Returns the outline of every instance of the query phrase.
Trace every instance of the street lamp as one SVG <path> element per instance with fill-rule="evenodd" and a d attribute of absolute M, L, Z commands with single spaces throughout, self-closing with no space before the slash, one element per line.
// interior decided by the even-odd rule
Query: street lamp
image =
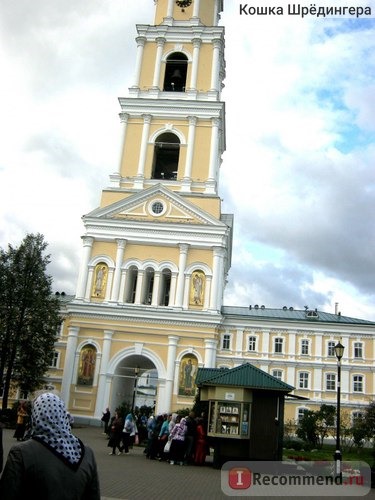
<path fill-rule="evenodd" d="M 337 407 L 336 430 L 336 450 L 334 455 L 335 469 L 335 477 L 339 477 L 339 483 L 342 484 L 342 472 L 341 467 L 342 463 L 342 459 L 340 443 L 340 407 L 341 385 L 341 359 L 343 356 L 344 350 L 344 346 L 339 342 L 335 345 L 334 350 L 337 360 Z"/>
<path fill-rule="evenodd" d="M 134 410 L 135 400 L 137 389 L 137 381 L 140 370 L 140 369 L 138 366 L 134 368 L 134 371 L 135 375 L 134 380 L 133 395 L 132 402 L 131 413 L 134 414 Z"/>

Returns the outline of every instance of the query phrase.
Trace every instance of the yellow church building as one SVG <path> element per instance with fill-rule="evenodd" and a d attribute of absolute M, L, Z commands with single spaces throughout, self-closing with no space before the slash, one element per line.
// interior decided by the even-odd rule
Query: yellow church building
<path fill-rule="evenodd" d="M 224 290 L 231 263 L 233 215 L 222 213 L 219 182 L 222 155 L 225 150 L 225 105 L 220 98 L 225 76 L 224 27 L 219 25 L 224 0 L 156 0 L 154 25 L 137 25 L 136 48 L 134 52 L 134 78 L 127 97 L 119 97 L 122 145 L 118 169 L 109 176 L 109 186 L 103 189 L 100 206 L 83 217 L 83 248 L 75 297 L 62 297 L 63 324 L 56 343 L 54 356 L 48 376 L 48 386 L 60 391 L 73 417 L 92 423 L 99 422 L 105 407 L 113 409 L 121 403 L 154 406 L 157 413 L 192 407 L 196 390 L 195 379 L 198 368 L 234 367 L 248 362 L 295 388 L 295 393 L 308 399 L 287 399 L 285 419 L 297 419 L 306 408 L 316 409 L 322 402 L 335 405 L 337 384 L 334 346 L 340 339 L 345 348 L 342 364 L 341 403 L 352 415 L 360 413 L 374 397 L 375 323 L 314 310 L 270 309 L 260 305 L 237 307 L 223 305 Z"/>

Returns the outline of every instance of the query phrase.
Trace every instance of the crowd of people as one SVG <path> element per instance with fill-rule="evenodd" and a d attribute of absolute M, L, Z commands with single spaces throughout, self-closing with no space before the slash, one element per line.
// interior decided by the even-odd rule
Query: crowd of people
<path fill-rule="evenodd" d="M 190 412 L 186 417 L 173 413 L 166 413 L 155 416 L 151 414 L 148 418 L 143 415 L 137 415 L 136 419 L 130 412 L 124 420 L 117 409 L 111 419 L 108 407 L 103 414 L 104 432 L 108 437 L 108 445 L 111 449 L 110 455 L 129 454 L 133 445 L 145 441 L 144 453 L 148 459 L 168 462 L 172 465 L 179 464 L 203 465 L 209 452 L 209 446 L 207 440 L 207 428 L 206 421 L 203 416 L 196 418 L 194 412 Z M 147 436 L 139 436 L 143 430 Z"/>

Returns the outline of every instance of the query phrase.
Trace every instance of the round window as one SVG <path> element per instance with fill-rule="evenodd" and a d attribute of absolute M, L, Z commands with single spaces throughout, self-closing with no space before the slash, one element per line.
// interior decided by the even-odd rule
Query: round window
<path fill-rule="evenodd" d="M 151 208 L 152 212 L 157 215 L 161 214 L 164 210 L 164 206 L 162 202 L 158 201 L 156 201 L 152 203 Z"/>

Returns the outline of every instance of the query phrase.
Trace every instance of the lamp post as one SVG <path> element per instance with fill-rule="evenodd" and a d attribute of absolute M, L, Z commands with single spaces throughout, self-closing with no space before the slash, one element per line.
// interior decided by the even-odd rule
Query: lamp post
<path fill-rule="evenodd" d="M 137 382 L 140 369 L 138 366 L 134 368 L 135 377 L 134 378 L 134 382 L 133 393 L 132 402 L 131 413 L 134 414 L 134 408 L 136 395 L 137 389 Z"/>
<path fill-rule="evenodd" d="M 344 350 L 344 346 L 339 342 L 335 345 L 334 349 L 337 360 L 337 407 L 336 430 L 336 450 L 334 455 L 335 469 L 335 476 L 338 480 L 341 485 L 342 482 L 342 469 L 341 471 L 342 459 L 340 441 L 340 408 L 341 386 L 341 359 L 343 356 Z"/>

